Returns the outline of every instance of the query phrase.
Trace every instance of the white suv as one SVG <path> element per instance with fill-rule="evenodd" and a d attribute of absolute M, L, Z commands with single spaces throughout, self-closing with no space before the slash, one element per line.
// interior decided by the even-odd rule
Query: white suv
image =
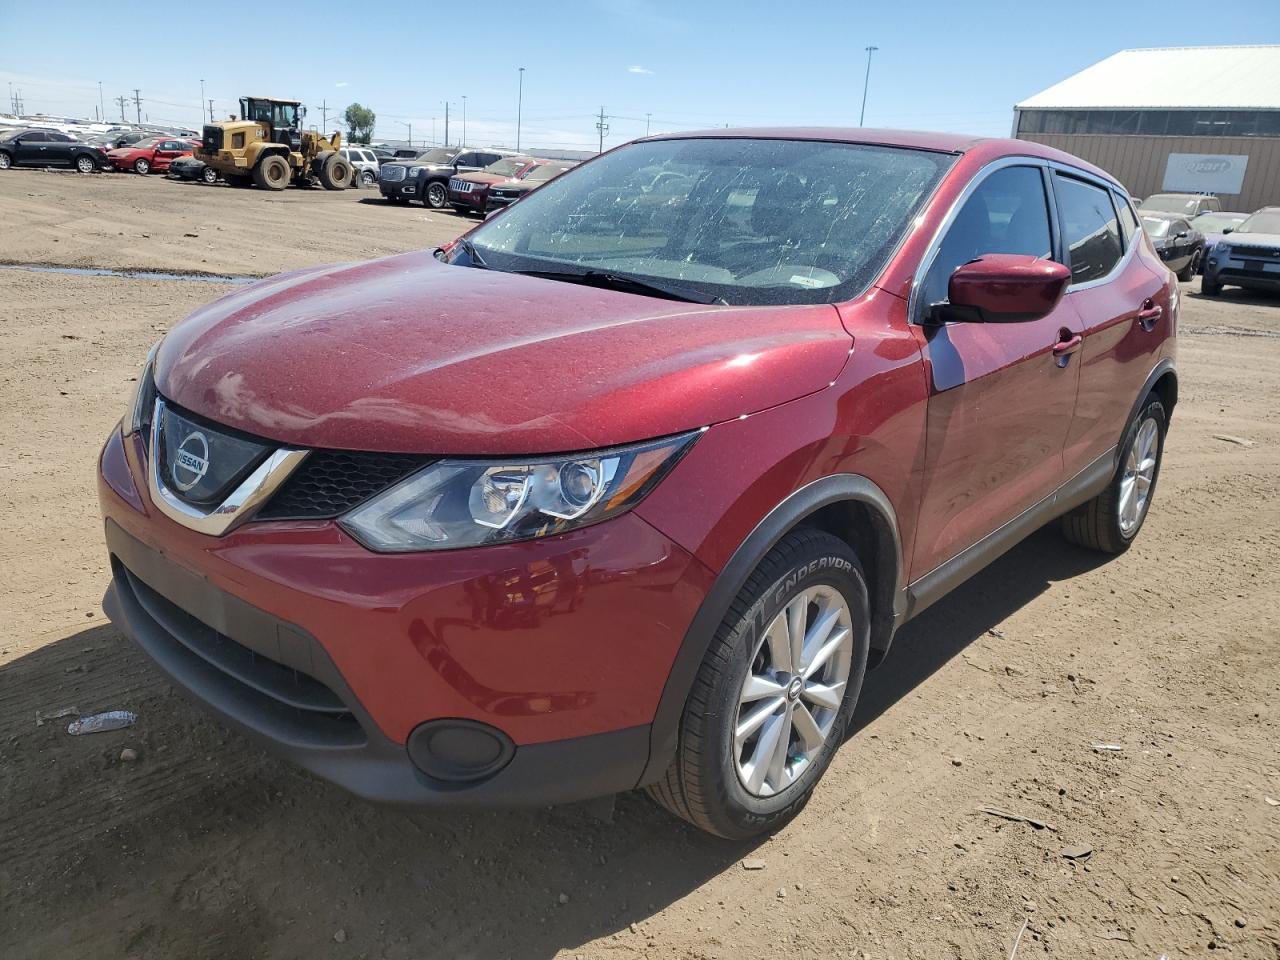
<path fill-rule="evenodd" d="M 377 182 L 379 175 L 379 164 L 376 156 L 371 149 L 357 146 L 343 146 L 340 153 L 351 163 L 356 172 L 358 184 L 362 186 L 371 185 Z"/>

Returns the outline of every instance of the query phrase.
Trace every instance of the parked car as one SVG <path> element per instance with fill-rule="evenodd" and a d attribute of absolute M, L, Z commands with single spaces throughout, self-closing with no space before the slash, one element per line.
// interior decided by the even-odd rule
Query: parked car
<path fill-rule="evenodd" d="M 82 173 L 90 173 L 102 170 L 107 164 L 106 155 L 101 148 L 77 140 L 69 135 L 51 130 L 27 129 L 16 129 L 0 134 L 0 171 L 15 166 L 70 167 Z"/>
<path fill-rule="evenodd" d="M 1140 213 L 1154 212 L 1176 214 L 1189 219 L 1206 212 L 1220 212 L 1221 206 L 1219 198 L 1209 194 L 1171 193 L 1153 194 L 1137 205 Z"/>
<path fill-rule="evenodd" d="M 1224 235 L 1231 232 L 1247 219 L 1249 214 L 1241 212 L 1209 212 L 1200 214 L 1190 221 L 1191 227 L 1201 233 L 1204 239 L 1203 252 L 1197 270 L 1202 274 L 1208 256 Z"/>
<path fill-rule="evenodd" d="M 369 148 L 358 146 L 343 146 L 340 151 L 356 171 L 359 185 L 371 185 L 377 181 L 379 173 L 380 164 L 374 151 Z"/>
<path fill-rule="evenodd" d="M 448 180 L 460 174 L 476 172 L 504 157 L 515 155 L 510 151 L 491 149 L 477 150 L 468 148 L 444 147 L 427 151 L 411 162 L 400 161 L 383 164 L 380 174 L 380 189 L 383 196 L 391 202 L 404 203 L 416 200 L 433 209 L 441 209 L 448 205 Z"/>
<path fill-rule="evenodd" d="M 712 833 L 738 838 L 776 830 L 803 807 L 846 735 L 867 667 L 886 656 L 896 629 L 1037 528 L 1060 517 L 1067 540 L 1113 555 L 1130 547 L 1150 511 L 1177 389 L 1174 359 L 1179 296 L 1116 181 L 1094 166 L 1037 143 L 894 131 L 772 129 L 661 136 L 621 146 L 558 178 L 446 246 L 363 263 L 310 267 L 244 287 L 178 323 L 147 357 L 131 404 L 100 455 L 98 485 L 113 578 L 104 609 L 192 698 L 308 769 L 368 798 L 426 805 L 552 804 L 644 786 L 673 813 Z M 637 205 L 631 185 L 642 168 L 680 171 L 687 201 Z"/>
<path fill-rule="evenodd" d="M 1203 255 L 1204 239 L 1202 234 L 1193 228 L 1185 218 L 1140 211 L 1142 225 L 1158 255 L 1168 268 L 1174 272 L 1181 281 L 1189 281 L 1194 278 Z"/>
<path fill-rule="evenodd" d="M 459 174 L 448 179 L 447 186 L 449 201 L 456 212 L 463 214 L 484 212 L 489 191 L 494 184 L 510 182 L 517 182 L 537 165 L 537 160 L 524 156 L 512 156 L 503 158 L 479 171 Z"/>
<path fill-rule="evenodd" d="M 569 161 L 542 161 L 527 171 L 521 179 L 493 185 L 489 188 L 485 210 L 487 214 L 510 205 L 540 186 L 574 167 L 576 163 Z"/>
<path fill-rule="evenodd" d="M 186 180 L 200 180 L 209 184 L 215 184 L 219 179 L 219 174 L 216 168 L 210 166 L 193 156 L 180 156 L 170 161 L 167 170 L 171 178 Z"/>
<path fill-rule="evenodd" d="M 1223 286 L 1230 285 L 1246 289 L 1280 291 L 1280 206 L 1263 207 L 1251 215 L 1237 228 L 1215 245 L 1213 252 L 1207 259 L 1200 291 L 1207 296 L 1218 296 Z"/>
<path fill-rule="evenodd" d="M 380 166 L 385 162 L 396 159 L 395 152 L 385 147 L 374 146 L 365 148 L 371 150 L 374 154 Z"/>
<path fill-rule="evenodd" d="M 172 161 L 182 156 L 190 156 L 199 145 L 199 141 L 192 141 L 164 138 L 155 138 L 137 142 L 130 146 L 109 151 L 107 157 L 114 168 L 123 171 L 131 170 L 142 175 L 165 172 Z"/>

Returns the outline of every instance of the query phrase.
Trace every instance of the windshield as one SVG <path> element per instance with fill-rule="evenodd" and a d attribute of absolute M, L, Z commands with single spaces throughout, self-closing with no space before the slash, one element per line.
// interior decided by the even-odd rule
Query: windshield
<path fill-rule="evenodd" d="M 518 172 L 530 162 L 526 159 L 520 158 L 504 158 L 482 169 L 485 174 L 509 178 L 515 177 Z"/>
<path fill-rule="evenodd" d="M 1196 198 L 1189 198 L 1172 195 L 1155 195 L 1145 200 L 1141 205 L 1143 209 L 1170 212 L 1181 213 L 1194 211 L 1198 202 Z"/>
<path fill-rule="evenodd" d="M 581 273 L 588 270 L 654 280 L 670 279 L 731 304 L 773 304 L 832 302 L 858 294 L 875 277 L 913 216 L 955 158 L 951 155 L 901 148 L 810 141 L 724 138 L 649 141 L 624 146 L 557 178 L 469 236 L 489 269 Z"/>
<path fill-rule="evenodd" d="M 523 179 L 527 181 L 536 182 L 540 182 L 550 180 L 572 167 L 567 165 L 547 164 L 541 164 L 528 171 Z"/>
<path fill-rule="evenodd" d="M 1199 215 L 1192 220 L 1191 225 L 1199 231 L 1207 233 L 1219 233 L 1225 228 L 1235 228 L 1247 218 L 1243 215 L 1216 213 L 1205 213 Z"/>
<path fill-rule="evenodd" d="M 1247 218 L 1235 232 L 1240 233 L 1273 234 L 1280 234 L 1280 209 L 1270 211 L 1262 211 L 1254 214 Z"/>
<path fill-rule="evenodd" d="M 436 148 L 419 155 L 416 159 L 420 162 L 434 164 L 445 164 L 451 162 L 457 151 L 449 148 Z"/>
<path fill-rule="evenodd" d="M 1147 217 L 1142 217 L 1142 226 L 1148 235 L 1154 238 L 1160 238 L 1165 237 L 1168 233 L 1170 225 L 1170 221 L 1164 219 Z"/>

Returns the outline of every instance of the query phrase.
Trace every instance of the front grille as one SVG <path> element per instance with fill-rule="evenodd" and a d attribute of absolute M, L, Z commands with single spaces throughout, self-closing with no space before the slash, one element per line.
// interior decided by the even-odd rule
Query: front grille
<path fill-rule="evenodd" d="M 162 661 L 172 666 L 179 665 L 184 675 L 204 675 L 214 679 L 240 711 L 246 711 L 257 727 L 271 730 L 273 735 L 288 742 L 327 747 L 360 747 L 368 741 L 356 717 L 332 689 L 304 671 L 271 658 L 223 634 L 152 589 L 116 557 L 116 574 L 122 575 L 134 600 L 162 632 L 151 635 L 152 642 L 163 642 Z M 315 643 L 299 634 L 296 639 Z"/>
<path fill-rule="evenodd" d="M 389 182 L 398 182 L 403 181 L 406 177 L 407 171 L 405 167 L 398 165 L 386 164 L 381 169 L 380 179 Z"/>
<path fill-rule="evenodd" d="M 329 450 L 314 450 L 256 515 L 254 519 L 321 519 L 339 516 L 432 461 L 428 456 Z"/>
<path fill-rule="evenodd" d="M 1248 245 L 1231 244 L 1230 254 L 1236 258 L 1253 259 L 1273 259 L 1280 258 L 1280 248 Z"/>
<path fill-rule="evenodd" d="M 472 182 L 455 179 L 450 179 L 449 184 L 449 188 L 457 193 L 468 194 L 472 192 L 475 186 Z"/>

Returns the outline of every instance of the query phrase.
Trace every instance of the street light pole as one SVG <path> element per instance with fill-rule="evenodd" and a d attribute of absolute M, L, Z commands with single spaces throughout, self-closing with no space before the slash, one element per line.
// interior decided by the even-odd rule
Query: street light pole
<path fill-rule="evenodd" d="M 100 100 L 100 114 L 103 121 L 105 121 L 105 104 L 103 96 L 103 88 L 102 81 L 98 81 Z M 202 97 L 203 95 L 203 88 L 202 90 Z"/>
<path fill-rule="evenodd" d="M 525 67 L 518 67 L 519 75 L 518 102 L 517 121 L 517 134 L 516 151 L 519 152 L 521 148 L 522 99 L 523 85 L 523 75 L 525 71 Z"/>
<path fill-rule="evenodd" d="M 462 95 L 462 141 L 461 146 L 465 147 L 467 142 L 466 129 L 466 109 L 467 95 Z"/>
<path fill-rule="evenodd" d="M 199 106 L 200 108 L 200 113 L 203 115 L 206 97 L 205 96 L 205 82 L 203 78 L 200 80 L 201 86 L 201 97 Z"/>
<path fill-rule="evenodd" d="M 400 121 L 402 124 L 407 126 L 408 130 L 408 140 L 409 146 L 411 149 L 413 145 L 412 136 L 412 126 L 411 122 Z"/>
<path fill-rule="evenodd" d="M 867 60 L 861 111 L 860 115 L 859 126 L 863 126 L 868 88 L 872 53 L 879 49 L 875 46 L 868 46 L 865 48 L 867 55 Z"/>

